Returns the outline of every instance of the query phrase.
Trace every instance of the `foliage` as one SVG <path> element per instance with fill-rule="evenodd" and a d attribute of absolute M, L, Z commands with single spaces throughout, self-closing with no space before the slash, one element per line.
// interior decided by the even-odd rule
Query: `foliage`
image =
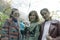
<path fill-rule="evenodd" d="M 1 12 L 0 13 L 0 29 L 4 23 L 4 22 L 8 17 L 9 19 L 9 16 L 4 14 Z"/>

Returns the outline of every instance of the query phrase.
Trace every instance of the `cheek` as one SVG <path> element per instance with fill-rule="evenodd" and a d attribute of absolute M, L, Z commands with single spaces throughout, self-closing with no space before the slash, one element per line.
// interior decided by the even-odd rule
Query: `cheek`
<path fill-rule="evenodd" d="M 30 16 L 30 19 L 34 18 L 32 17 L 34 16 Z"/>
<path fill-rule="evenodd" d="M 36 19 L 35 16 L 30 16 L 30 20 L 35 20 Z"/>
<path fill-rule="evenodd" d="M 46 15 L 42 17 L 44 18 L 45 19 L 49 16 Z"/>
<path fill-rule="evenodd" d="M 32 20 L 33 19 L 37 18 L 35 16 L 31 16 Z"/>
<path fill-rule="evenodd" d="M 34 16 L 34 19 L 36 19 L 36 16 Z"/>
<path fill-rule="evenodd" d="M 47 18 L 49 18 L 49 15 L 46 15 Z"/>
<path fill-rule="evenodd" d="M 50 15 L 46 14 L 45 17 L 48 17 Z"/>

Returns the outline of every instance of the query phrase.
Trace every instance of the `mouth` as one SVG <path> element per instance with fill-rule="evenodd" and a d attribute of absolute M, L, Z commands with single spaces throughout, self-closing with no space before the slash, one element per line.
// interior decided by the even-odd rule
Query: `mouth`
<path fill-rule="evenodd" d="M 45 19 L 46 19 L 46 17 L 42 17 Z"/>

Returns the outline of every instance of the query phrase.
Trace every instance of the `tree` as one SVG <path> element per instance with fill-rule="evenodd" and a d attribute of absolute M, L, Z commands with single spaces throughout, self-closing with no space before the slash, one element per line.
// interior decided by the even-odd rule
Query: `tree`
<path fill-rule="evenodd" d="M 0 0 L 0 12 L 4 12 L 2 13 L 9 15 L 11 10 L 10 3 L 12 1 L 8 2 L 8 3 L 3 0 Z"/>

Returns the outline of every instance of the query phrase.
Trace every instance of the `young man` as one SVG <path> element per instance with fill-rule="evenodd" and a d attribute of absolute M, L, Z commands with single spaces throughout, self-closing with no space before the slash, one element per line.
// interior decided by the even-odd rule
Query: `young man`
<path fill-rule="evenodd" d="M 55 20 L 52 20 L 51 16 L 50 18 L 50 13 L 48 9 L 46 8 L 45 8 L 40 11 L 40 12 L 42 16 L 45 20 L 41 25 L 40 31 L 40 35 L 39 40 L 60 40 L 60 25 L 59 21 Z"/>

